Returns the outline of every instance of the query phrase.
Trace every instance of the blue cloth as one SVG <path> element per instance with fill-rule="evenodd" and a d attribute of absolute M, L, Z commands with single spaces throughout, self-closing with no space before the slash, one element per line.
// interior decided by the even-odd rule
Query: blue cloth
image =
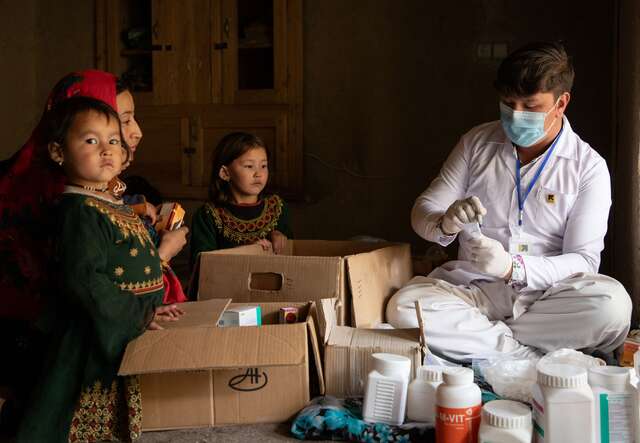
<path fill-rule="evenodd" d="M 291 429 L 292 435 L 299 439 L 345 441 L 369 443 L 381 443 L 394 442 L 399 443 L 435 441 L 435 432 L 433 425 L 424 423 L 411 423 L 398 426 L 393 426 L 380 423 L 367 423 L 362 418 L 362 399 L 339 399 L 329 396 L 316 398 L 298 414 L 293 423 Z"/>

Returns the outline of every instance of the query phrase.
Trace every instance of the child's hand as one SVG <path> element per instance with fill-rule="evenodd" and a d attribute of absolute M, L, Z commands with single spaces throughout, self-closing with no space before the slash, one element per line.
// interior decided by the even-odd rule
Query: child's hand
<path fill-rule="evenodd" d="M 157 219 L 157 215 L 158 211 L 156 207 L 148 202 L 145 202 L 145 211 L 144 216 L 149 218 L 152 225 L 155 225 Z"/>
<path fill-rule="evenodd" d="M 186 237 L 189 230 L 187 227 L 182 227 L 172 231 L 161 231 L 160 235 L 161 235 L 160 245 L 158 247 L 158 252 L 160 259 L 167 262 L 180 252 L 187 242 Z"/>
<path fill-rule="evenodd" d="M 155 309 L 154 318 L 148 326 L 148 330 L 160 330 L 165 329 L 157 322 L 174 321 L 178 321 L 181 316 L 185 314 L 185 312 L 175 304 L 172 305 L 166 305 L 160 306 Z"/>
<path fill-rule="evenodd" d="M 270 233 L 271 239 L 271 243 L 272 243 L 275 254 L 282 254 L 286 248 L 287 237 L 278 230 L 275 230 Z"/>
<path fill-rule="evenodd" d="M 261 239 L 257 241 L 256 240 L 255 244 L 261 245 L 263 249 L 263 250 L 267 252 L 272 251 L 273 247 L 272 243 L 268 240 L 266 239 Z"/>

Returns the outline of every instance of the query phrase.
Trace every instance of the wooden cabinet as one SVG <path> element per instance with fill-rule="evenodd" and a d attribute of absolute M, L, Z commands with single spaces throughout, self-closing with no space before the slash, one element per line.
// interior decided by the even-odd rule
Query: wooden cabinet
<path fill-rule="evenodd" d="M 217 141 L 228 132 L 240 130 L 254 132 L 264 139 L 270 152 L 271 186 L 286 196 L 297 197 L 302 191 L 302 0 L 96 0 L 97 67 L 128 77 L 133 84 L 138 118 L 145 134 L 134 163 L 126 173 L 144 176 L 168 198 L 206 198 L 210 177 L 211 155 Z"/>

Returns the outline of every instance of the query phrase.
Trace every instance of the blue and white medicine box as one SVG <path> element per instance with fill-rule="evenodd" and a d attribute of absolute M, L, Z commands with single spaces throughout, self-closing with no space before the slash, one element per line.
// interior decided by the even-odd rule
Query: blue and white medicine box
<path fill-rule="evenodd" d="M 261 326 L 262 323 L 261 318 L 261 306 L 245 306 L 247 307 L 231 308 L 225 310 L 218 324 L 220 327 L 243 326 Z"/>

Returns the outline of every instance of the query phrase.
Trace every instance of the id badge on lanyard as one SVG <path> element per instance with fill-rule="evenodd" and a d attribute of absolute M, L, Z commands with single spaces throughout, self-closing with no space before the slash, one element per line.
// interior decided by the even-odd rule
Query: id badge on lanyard
<path fill-rule="evenodd" d="M 509 254 L 530 255 L 531 245 L 529 240 L 523 232 L 522 226 L 518 225 L 515 229 L 509 241 Z"/>
<path fill-rule="evenodd" d="M 563 126 L 548 150 L 542 162 L 538 168 L 523 196 L 521 188 L 521 167 L 519 158 L 516 154 L 516 185 L 518 197 L 518 223 L 509 241 L 509 252 L 512 254 L 529 255 L 533 252 L 531 239 L 523 230 L 524 208 L 524 203 L 531 192 L 535 184 L 538 180 L 552 153 L 564 129 Z"/>

